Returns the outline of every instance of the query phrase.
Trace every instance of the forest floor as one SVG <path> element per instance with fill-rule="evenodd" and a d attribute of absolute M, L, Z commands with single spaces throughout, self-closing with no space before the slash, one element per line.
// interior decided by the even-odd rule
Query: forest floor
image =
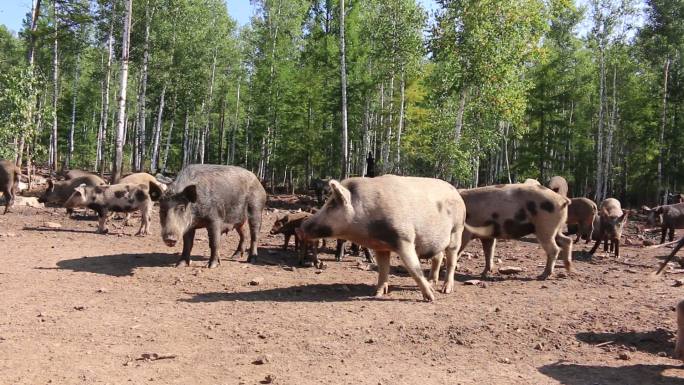
<path fill-rule="evenodd" d="M 97 235 L 95 219 L 67 219 L 64 209 L 16 207 L 0 221 L 0 384 L 377 384 L 684 384 L 684 366 L 672 357 L 676 324 L 674 306 L 684 295 L 684 288 L 672 285 L 684 275 L 675 270 L 659 278 L 651 275 L 670 248 L 650 249 L 626 245 L 619 260 L 600 251 L 591 259 L 581 252 L 590 249 L 584 243 L 575 246 L 575 273 L 559 274 L 546 281 L 536 281 L 546 259 L 534 239 L 499 242 L 496 267 L 515 266 L 525 269 L 517 275 L 496 274 L 477 285 L 465 285 L 466 280 L 477 279 L 484 264 L 479 240 L 471 243 L 458 269 L 456 291 L 449 295 L 437 294 L 434 303 L 424 303 L 414 282 L 403 270 L 394 256 L 389 295 L 382 299 L 371 298 L 378 274 L 359 257 L 349 257 L 335 263 L 332 249 L 324 252 L 325 269 L 299 268 L 293 251 L 281 251 L 282 237 L 267 234 L 278 212 L 269 209 L 264 216 L 258 264 L 228 260 L 238 242 L 235 232 L 222 237 L 222 265 L 212 270 L 204 268 L 209 253 L 206 232 L 198 232 L 191 268 L 174 268 L 181 247 L 169 248 L 162 244 L 156 212 L 149 237 L 133 237 L 138 227 L 122 227 L 120 222 L 110 222 L 110 235 Z M 627 236 L 635 236 L 632 224 Z"/>

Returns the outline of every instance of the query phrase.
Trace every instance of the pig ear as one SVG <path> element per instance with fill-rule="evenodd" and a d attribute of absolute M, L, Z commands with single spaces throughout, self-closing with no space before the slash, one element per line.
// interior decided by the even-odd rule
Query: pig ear
<path fill-rule="evenodd" d="M 157 201 L 161 198 L 162 194 L 162 190 L 157 183 L 150 181 L 149 184 L 149 191 L 150 199 L 153 201 Z"/>
<path fill-rule="evenodd" d="M 54 186 L 54 183 L 52 179 L 47 180 L 48 186 L 47 190 L 49 191 L 53 190 Z"/>
<path fill-rule="evenodd" d="M 85 189 L 86 185 L 84 184 L 82 184 L 75 188 L 75 192 L 80 194 L 81 196 L 85 196 Z"/>
<path fill-rule="evenodd" d="M 651 210 L 648 206 L 644 205 L 643 205 L 641 209 L 643 210 L 641 211 L 647 212 L 647 213 L 651 211 Z"/>
<path fill-rule="evenodd" d="M 623 214 L 619 219 L 620 222 L 625 223 L 627 221 L 628 217 L 628 216 L 630 212 L 629 210 L 625 210 L 624 209 Z"/>
<path fill-rule="evenodd" d="M 188 199 L 191 203 L 195 203 L 196 202 L 198 197 L 197 194 L 196 185 L 189 185 L 184 189 L 182 193 L 186 199 Z"/>
<path fill-rule="evenodd" d="M 351 195 L 350 191 L 343 186 L 336 180 L 330 180 L 329 185 L 331 189 L 333 194 L 333 198 L 339 200 L 342 204 L 347 205 L 351 205 Z"/>

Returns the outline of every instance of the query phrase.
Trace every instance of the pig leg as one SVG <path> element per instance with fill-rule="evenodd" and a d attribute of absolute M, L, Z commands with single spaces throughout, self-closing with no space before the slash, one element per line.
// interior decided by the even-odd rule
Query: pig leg
<path fill-rule="evenodd" d="M 673 358 L 683 360 L 684 362 L 684 301 L 681 301 L 677 306 L 677 328 L 678 326 L 677 335 L 675 349 L 673 354 Z"/>
<path fill-rule="evenodd" d="M 666 237 L 667 233 L 667 229 L 668 230 L 666 226 L 663 226 L 661 229 L 661 244 L 665 242 Z"/>
<path fill-rule="evenodd" d="M 209 241 L 210 251 L 210 259 L 207 268 L 214 268 L 220 266 L 220 261 L 219 248 L 221 232 L 221 224 L 217 223 L 213 223 L 207 228 Z"/>
<path fill-rule="evenodd" d="M 458 268 L 458 252 L 460 248 L 462 240 L 463 227 L 461 227 L 456 229 L 451 235 L 451 243 L 445 251 L 445 253 L 447 264 L 447 270 L 444 285 L 442 289 L 442 293 L 448 294 L 453 291 L 455 270 Z"/>
<path fill-rule="evenodd" d="M 98 212 L 98 228 L 97 232 L 101 234 L 106 234 L 108 233 L 108 229 L 106 224 L 109 214 L 108 212 L 104 211 L 100 212 Z"/>
<path fill-rule="evenodd" d="M 346 241 L 338 238 L 336 248 L 335 259 L 337 262 L 341 261 L 341 260 L 344 255 L 344 248 Z"/>
<path fill-rule="evenodd" d="M 149 234 L 149 227 L 150 219 L 152 212 L 152 204 L 149 204 L 141 209 L 141 225 L 139 230 L 136 235 L 140 236 L 144 236 Z M 125 213 L 129 216 L 130 216 L 130 213 Z"/>
<path fill-rule="evenodd" d="M 490 239 L 483 239 L 481 240 L 485 257 L 485 267 L 481 275 L 482 278 L 486 278 L 489 274 L 493 265 L 494 253 L 496 245 L 496 241 L 495 237 Z"/>
<path fill-rule="evenodd" d="M 593 255 L 598 248 L 602 240 L 600 237 L 596 242 L 592 248 L 589 252 L 590 255 Z"/>
<path fill-rule="evenodd" d="M 258 247 L 257 249 L 259 232 L 261 227 L 261 210 L 252 207 L 248 211 L 248 218 L 250 233 L 250 251 L 249 253 L 248 262 L 256 263 L 258 255 Z"/>
<path fill-rule="evenodd" d="M 672 242 L 674 237 L 675 229 L 676 228 L 672 227 L 669 230 L 669 235 L 668 235 L 670 243 L 671 242 Z"/>
<path fill-rule="evenodd" d="M 193 247 L 195 234 L 196 229 L 192 228 L 183 235 L 183 249 L 181 257 L 177 263 L 176 262 L 176 267 L 183 267 L 190 266 L 190 254 Z"/>
<path fill-rule="evenodd" d="M 300 246 L 300 242 L 299 238 L 296 234 L 295 232 L 294 237 L 295 249 L 298 249 Z"/>
<path fill-rule="evenodd" d="M 130 218 L 131 214 L 129 213 L 125 213 L 123 224 L 123 226 L 131 226 L 130 222 Z"/>
<path fill-rule="evenodd" d="M 439 273 L 441 266 L 443 257 L 443 253 L 438 253 L 431 258 L 431 268 L 428 281 L 432 287 L 437 284 L 439 280 Z"/>
<path fill-rule="evenodd" d="M 284 239 L 283 250 L 287 250 L 287 249 L 291 235 L 289 234 L 284 234 Z"/>
<path fill-rule="evenodd" d="M 613 240 L 612 241 L 612 245 L 614 249 L 616 258 L 619 257 L 619 239 L 615 239 Z"/>
<path fill-rule="evenodd" d="M 560 231 L 556 234 L 555 241 L 561 248 L 560 256 L 563 260 L 565 268 L 567 272 L 572 272 L 572 239 L 566 236 Z"/>
<path fill-rule="evenodd" d="M 376 251 L 376 258 L 378 266 L 378 273 L 379 273 L 375 296 L 378 298 L 388 293 L 388 283 L 390 267 L 390 252 L 386 251 Z"/>
<path fill-rule="evenodd" d="M 555 239 L 556 237 L 554 233 L 554 235 L 548 234 L 547 230 L 543 228 L 538 230 L 537 235 L 536 233 L 539 242 L 547 254 L 547 261 L 546 266 L 544 272 L 537 278 L 541 280 L 546 279 L 553 274 L 554 269 L 556 260 L 561 249 L 556 243 Z"/>
<path fill-rule="evenodd" d="M 238 245 L 236 250 L 231 257 L 231 259 L 236 259 L 234 258 L 239 257 L 241 259 L 244 255 L 245 250 L 244 247 L 244 221 L 242 224 L 238 224 L 235 228 L 236 232 L 238 233 L 239 239 Z"/>
<path fill-rule="evenodd" d="M 3 190 L 3 195 L 5 198 L 5 209 L 3 214 L 7 214 L 9 211 L 10 206 L 12 205 L 14 201 L 14 197 L 12 193 L 11 189 L 9 190 Z"/>
<path fill-rule="evenodd" d="M 363 247 L 364 254 L 366 259 L 366 262 L 371 263 L 375 263 L 375 261 L 368 248 Z"/>
<path fill-rule="evenodd" d="M 432 289 L 423 274 L 419 259 L 416 253 L 414 245 L 412 243 L 404 242 L 399 247 L 398 253 L 406 269 L 418 285 L 423 295 L 423 299 L 431 302 L 434 301 L 434 294 Z"/>
<path fill-rule="evenodd" d="M 308 242 L 301 241 L 306 245 L 308 245 L 308 248 L 311 248 L 313 257 L 314 264 L 316 268 L 321 269 L 323 268 L 323 263 L 318 257 L 318 242 L 319 241 L 316 240 L 312 241 L 306 241 Z"/>

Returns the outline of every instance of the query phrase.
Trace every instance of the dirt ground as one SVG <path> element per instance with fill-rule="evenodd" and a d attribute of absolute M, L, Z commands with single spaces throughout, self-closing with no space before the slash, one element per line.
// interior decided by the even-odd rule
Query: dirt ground
<path fill-rule="evenodd" d="M 423 302 L 416 286 L 394 256 L 389 296 L 380 300 L 371 297 L 378 274 L 358 256 L 335 262 L 330 249 L 322 255 L 326 268 L 298 268 L 292 251 L 282 252 L 282 236 L 267 235 L 277 213 L 271 210 L 265 213 L 258 264 L 229 260 L 238 239 L 234 232 L 222 238 L 222 264 L 218 269 L 207 270 L 208 243 L 205 231 L 199 232 L 190 268 L 173 268 L 181 247 L 169 248 L 162 244 L 156 211 L 149 237 L 134 237 L 138 226 L 124 227 L 114 220 L 110 235 L 95 235 L 96 220 L 67 218 L 64 209 L 17 207 L 0 219 L 0 384 L 384 384 L 684 384 L 684 367 L 671 357 L 674 345 L 675 305 L 683 296 L 684 287 L 673 287 L 674 280 L 684 276 L 676 270 L 656 279 L 649 274 L 670 250 L 625 246 L 619 260 L 600 252 L 591 259 L 576 251 L 575 273 L 538 281 L 545 258 L 534 240 L 499 242 L 496 269 L 504 265 L 524 268 L 518 275 L 494 274 L 492 278 L 474 286 L 463 282 L 478 278 L 484 263 L 479 241 L 472 242 L 459 266 L 455 293 L 448 295 L 438 294 L 434 303 Z M 46 228 L 48 222 L 61 224 L 59 228 Z M 583 243 L 574 247 L 579 251 L 590 248 Z"/>

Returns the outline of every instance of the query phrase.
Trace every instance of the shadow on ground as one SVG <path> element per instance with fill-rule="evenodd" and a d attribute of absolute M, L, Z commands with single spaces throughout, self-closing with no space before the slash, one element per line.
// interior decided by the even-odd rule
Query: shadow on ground
<path fill-rule="evenodd" d="M 576 338 L 581 341 L 590 344 L 598 344 L 612 341 L 612 345 L 623 345 L 627 347 L 632 347 L 639 351 L 653 354 L 657 354 L 661 352 L 671 352 L 674 348 L 674 333 L 668 330 L 659 328 L 655 330 L 640 332 L 618 332 L 610 333 L 582 332 L 576 334 Z"/>
<path fill-rule="evenodd" d="M 650 365 L 640 364 L 614 367 L 606 366 L 597 366 L 574 364 L 557 363 L 543 366 L 538 370 L 543 374 L 554 379 L 564 385 L 589 385 L 593 384 L 608 385 L 643 385 L 647 384 L 652 385 L 664 384 L 673 385 L 684 385 L 684 367 L 673 365 Z"/>
<path fill-rule="evenodd" d="M 368 300 L 410 302 L 417 302 L 419 298 L 413 299 L 392 297 L 392 291 L 411 290 L 419 293 L 417 287 L 390 286 L 390 294 L 380 299 L 375 299 L 375 285 L 334 283 L 332 284 L 318 284 L 300 285 L 288 287 L 236 292 L 218 292 L 198 293 L 189 299 L 180 299 L 179 302 L 200 303 L 206 303 L 227 301 L 268 302 L 342 302 L 356 300 Z"/>
<path fill-rule="evenodd" d="M 133 271 L 138 268 L 145 267 L 149 267 L 172 266 L 178 259 L 178 255 L 174 254 L 160 253 L 152 253 L 132 254 L 115 254 L 64 260 L 58 262 L 57 266 L 61 269 L 71 270 L 77 272 L 86 272 L 109 275 L 119 277 L 133 275 Z"/>

